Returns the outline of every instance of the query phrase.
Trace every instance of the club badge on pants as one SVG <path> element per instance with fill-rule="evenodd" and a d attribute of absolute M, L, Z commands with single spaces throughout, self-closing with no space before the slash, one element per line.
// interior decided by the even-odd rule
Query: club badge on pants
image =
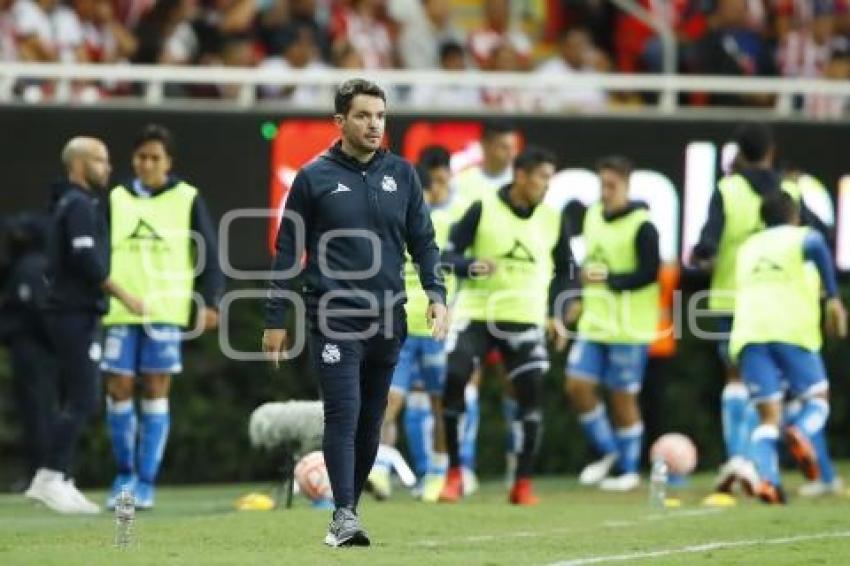
<path fill-rule="evenodd" d="M 326 364 L 335 364 L 339 362 L 341 358 L 341 354 L 339 348 L 336 344 L 326 343 L 324 346 L 322 353 L 322 361 Z"/>

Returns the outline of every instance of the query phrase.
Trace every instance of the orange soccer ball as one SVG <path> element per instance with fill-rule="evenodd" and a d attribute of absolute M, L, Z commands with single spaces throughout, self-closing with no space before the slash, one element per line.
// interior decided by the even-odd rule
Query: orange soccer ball
<path fill-rule="evenodd" d="M 681 476 L 687 475 L 695 470 L 697 463 L 697 450 L 694 444 L 689 437 L 679 433 L 667 433 L 658 438 L 652 446 L 650 450 L 650 460 L 654 461 L 657 458 L 662 458 L 666 463 L 671 474 Z"/>

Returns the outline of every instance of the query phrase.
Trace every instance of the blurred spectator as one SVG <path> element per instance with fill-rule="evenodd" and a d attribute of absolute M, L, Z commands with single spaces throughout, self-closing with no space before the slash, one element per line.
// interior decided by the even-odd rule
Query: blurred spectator
<path fill-rule="evenodd" d="M 262 62 L 261 67 L 266 69 L 283 70 L 295 69 L 310 70 L 322 70 L 327 68 L 326 64 L 321 61 L 314 30 L 311 26 L 299 23 L 293 23 L 282 29 L 280 33 L 281 50 L 280 55 L 269 57 Z M 286 100 L 296 107 L 315 106 L 324 102 L 329 103 L 331 99 L 328 88 L 323 86 L 306 84 L 299 84 L 285 87 L 274 85 L 263 86 L 260 91 L 265 98 L 280 98 Z"/>
<path fill-rule="evenodd" d="M 345 40 L 340 40 L 334 43 L 332 50 L 332 63 L 335 68 L 344 69 L 365 69 L 364 60 L 360 53 L 352 44 Z"/>
<path fill-rule="evenodd" d="M 158 63 L 169 64 L 189 64 L 195 61 L 199 52 L 199 41 L 191 23 L 196 14 L 196 0 L 158 0 L 151 10 L 145 14 L 136 30 L 136 36 L 140 45 L 133 60 L 137 63 L 152 64 Z"/>
<path fill-rule="evenodd" d="M 749 14 L 746 0 L 717 0 L 716 8 L 709 18 L 710 31 L 699 43 L 696 48 L 696 67 L 699 72 L 706 74 L 736 76 L 753 76 L 774 74 L 773 55 L 763 38 L 748 26 Z M 721 105 L 764 104 L 771 100 L 762 96 L 746 96 L 721 94 L 710 96 L 710 103 Z"/>
<path fill-rule="evenodd" d="M 330 61 L 331 57 L 331 39 L 324 21 L 320 22 L 318 15 L 319 9 L 317 5 L 317 0 L 289 0 L 289 16 L 291 24 L 303 25 L 309 26 L 313 31 L 313 36 L 318 47 L 321 58 L 325 61 Z"/>
<path fill-rule="evenodd" d="M 827 79 L 839 81 L 850 81 L 850 38 L 843 36 L 835 38 L 831 41 L 831 47 L 828 59 L 824 66 L 822 77 Z M 803 111 L 806 115 L 819 119 L 834 119 L 842 117 L 848 109 L 848 98 L 840 95 L 822 94 L 811 94 L 805 98 Z"/>
<path fill-rule="evenodd" d="M 59 57 L 59 52 L 51 16 L 57 5 L 56 0 L 16 0 L 12 12 L 18 59 L 25 62 L 50 62 L 57 61 Z"/>
<path fill-rule="evenodd" d="M 17 51 L 15 47 L 15 39 L 14 22 L 11 9 L 14 0 L 0 0 L 0 61 L 15 61 L 17 58 Z"/>
<path fill-rule="evenodd" d="M 198 41 L 197 51 L 203 63 L 214 61 L 232 37 L 238 41 L 254 34 L 254 24 L 258 11 L 259 0 L 213 0 L 210 4 L 202 8 L 199 16 L 192 24 L 194 33 Z"/>
<path fill-rule="evenodd" d="M 379 8 L 382 0 L 351 0 L 350 6 L 340 8 L 334 16 L 331 26 L 331 36 L 334 42 L 341 40 L 345 40 L 353 46 L 359 53 L 366 69 L 385 69 L 394 67 L 394 58 L 393 45 L 387 24 L 380 16 Z"/>
<path fill-rule="evenodd" d="M 532 89 L 524 88 L 495 88 L 485 87 L 482 91 L 481 98 L 489 108 L 497 109 L 507 112 L 523 110 L 535 110 L 539 105 L 536 94 Z M 494 48 L 491 53 L 490 60 L 487 70 L 495 72 L 519 72 L 526 70 L 526 61 L 520 53 L 516 50 L 511 42 L 505 41 Z"/>
<path fill-rule="evenodd" d="M 416 107 L 443 110 L 457 110 L 475 108 L 481 104 L 481 96 L 478 88 L 461 85 L 445 85 L 440 87 L 423 85 L 414 90 L 411 99 L 411 104 Z M 467 71 L 466 55 L 462 44 L 450 41 L 441 45 L 439 51 L 440 69 L 447 72 L 460 73 Z"/>
<path fill-rule="evenodd" d="M 566 29 L 574 27 L 581 27 L 588 30 L 595 44 L 608 53 L 614 53 L 613 36 L 612 31 L 615 25 L 616 18 L 623 12 L 608 0 L 548 0 L 548 12 L 546 20 L 545 36 L 549 42 L 556 42 Z"/>
<path fill-rule="evenodd" d="M 209 65 L 240 68 L 254 67 L 257 63 L 253 43 L 253 38 L 248 35 L 232 34 L 222 39 L 217 53 L 208 55 L 204 60 L 204 64 Z M 193 84 L 185 87 L 185 92 L 191 96 L 201 98 L 218 98 L 234 100 L 239 97 L 242 85 L 236 84 Z"/>
<path fill-rule="evenodd" d="M 151 10 L 158 0 L 110 0 L 115 10 L 116 19 L 129 29 L 135 29 L 139 24 L 145 14 Z"/>
<path fill-rule="evenodd" d="M 471 54 L 479 67 L 487 70 L 491 70 L 498 66 L 504 67 L 507 58 L 516 58 L 516 68 L 524 70 L 530 67 L 532 51 L 532 45 L 530 39 L 520 30 L 511 24 L 510 0 L 485 0 L 483 8 L 484 22 L 482 28 L 471 33 L 469 39 L 469 46 Z M 497 57 L 501 57 L 502 61 L 497 61 Z"/>
<path fill-rule="evenodd" d="M 573 28 L 563 33 L 559 43 L 559 54 L 540 64 L 535 73 L 545 76 L 567 76 L 578 73 L 590 73 L 609 70 L 610 65 L 604 53 L 593 44 L 590 33 L 584 28 Z M 541 108 L 549 110 L 576 109 L 599 109 L 605 107 L 607 99 L 605 91 L 590 87 L 571 87 L 566 89 L 545 92 L 538 95 Z"/>
<path fill-rule="evenodd" d="M 834 20 L 833 7 L 830 2 L 816 2 L 811 17 L 795 26 L 786 33 L 779 47 L 777 56 L 779 66 L 783 75 L 793 77 L 806 77 L 813 78 L 823 76 L 826 66 L 830 59 L 834 32 Z"/>
<path fill-rule="evenodd" d="M 398 43 L 400 61 L 404 67 L 412 69 L 435 69 L 440 65 L 439 47 L 448 42 L 463 43 L 465 34 L 451 22 L 451 0 L 390 0 L 389 9 L 391 17 L 401 25 Z"/>

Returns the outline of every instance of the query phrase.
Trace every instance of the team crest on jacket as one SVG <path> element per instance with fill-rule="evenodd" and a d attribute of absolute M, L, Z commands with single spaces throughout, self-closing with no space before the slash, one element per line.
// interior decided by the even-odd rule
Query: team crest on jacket
<path fill-rule="evenodd" d="M 384 175 L 382 182 L 382 189 L 387 192 L 397 192 L 397 185 L 395 180 L 392 176 Z"/>
<path fill-rule="evenodd" d="M 340 351 L 337 345 L 330 343 L 326 343 L 323 349 L 321 354 L 322 360 L 325 364 L 334 364 L 338 363 L 341 359 Z"/>

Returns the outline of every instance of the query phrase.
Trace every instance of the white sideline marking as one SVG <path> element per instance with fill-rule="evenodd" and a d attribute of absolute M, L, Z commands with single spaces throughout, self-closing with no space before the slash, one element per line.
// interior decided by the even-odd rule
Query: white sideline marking
<path fill-rule="evenodd" d="M 823 533 L 757 540 L 719 541 L 670 549 L 640 552 L 625 554 L 589 557 L 563 561 L 551 564 L 550 566 L 580 566 L 608 562 L 618 562 L 642 559 L 663 557 L 673 555 L 699 553 L 710 551 L 742 547 L 768 545 L 780 545 L 806 541 L 835 538 L 850 538 L 850 531 L 838 531 L 840 532 Z"/>
<path fill-rule="evenodd" d="M 411 545 L 431 548 L 447 546 L 454 544 L 463 544 L 476 543 L 515 538 L 536 538 L 569 533 L 575 533 L 576 529 L 561 528 L 538 531 L 527 531 L 492 534 L 483 534 L 447 539 L 434 540 L 430 539 L 415 541 Z M 630 527 L 635 526 L 647 521 L 655 521 L 712 515 L 722 513 L 724 509 L 703 509 L 676 511 L 649 515 L 633 520 L 614 521 L 608 520 L 604 521 L 592 528 Z M 588 529 L 580 529 L 584 531 Z"/>

